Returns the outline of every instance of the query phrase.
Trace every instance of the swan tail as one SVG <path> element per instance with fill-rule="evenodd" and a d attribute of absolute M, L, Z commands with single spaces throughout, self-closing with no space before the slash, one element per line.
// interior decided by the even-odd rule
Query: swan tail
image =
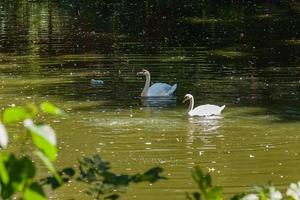
<path fill-rule="evenodd" d="M 222 106 L 221 107 L 220 112 L 223 111 L 226 106 L 224 105 Z"/>
<path fill-rule="evenodd" d="M 177 87 L 177 84 L 174 84 L 167 93 L 167 96 L 172 95 L 175 91 Z"/>

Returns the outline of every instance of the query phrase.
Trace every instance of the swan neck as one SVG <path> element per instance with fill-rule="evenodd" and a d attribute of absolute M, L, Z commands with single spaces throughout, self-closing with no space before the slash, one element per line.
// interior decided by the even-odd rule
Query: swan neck
<path fill-rule="evenodd" d="M 186 112 L 189 112 L 193 110 L 194 104 L 194 100 L 193 96 L 190 100 L 189 107 L 188 106 L 188 111 Z"/>
<path fill-rule="evenodd" d="M 147 96 L 148 90 L 150 86 L 150 74 L 146 74 L 146 79 L 144 88 L 141 94 L 141 96 Z"/>

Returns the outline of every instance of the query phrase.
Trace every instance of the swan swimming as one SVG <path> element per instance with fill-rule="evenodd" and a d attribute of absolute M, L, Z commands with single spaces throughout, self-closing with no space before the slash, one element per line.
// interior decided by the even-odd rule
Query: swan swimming
<path fill-rule="evenodd" d="M 225 105 L 221 106 L 222 107 L 218 106 L 209 104 L 202 105 L 195 108 L 193 108 L 194 106 L 194 99 L 192 95 L 190 94 L 186 94 L 184 98 L 183 102 L 186 102 L 188 99 L 190 102 L 189 107 L 187 112 L 189 116 L 203 116 L 201 117 L 216 115 L 220 115 L 222 111 L 225 107 Z"/>
<path fill-rule="evenodd" d="M 141 94 L 141 97 L 157 97 L 172 96 L 172 95 L 175 91 L 177 87 L 177 83 L 172 86 L 168 84 L 164 83 L 156 83 L 150 86 L 150 81 L 151 75 L 150 77 L 150 72 L 144 69 L 142 71 L 137 73 L 137 75 L 142 75 L 146 76 L 146 80 L 144 88 Z"/>

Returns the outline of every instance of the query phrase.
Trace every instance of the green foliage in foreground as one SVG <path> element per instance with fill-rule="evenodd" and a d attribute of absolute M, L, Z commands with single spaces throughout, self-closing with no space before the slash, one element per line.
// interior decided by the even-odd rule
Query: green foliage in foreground
<path fill-rule="evenodd" d="M 112 172 L 110 170 L 109 162 L 104 161 L 98 155 L 94 155 L 94 156 L 90 158 L 86 157 L 79 161 L 80 167 L 80 176 L 78 180 L 83 182 L 89 184 L 89 189 L 85 192 L 97 199 L 117 199 L 120 197 L 119 193 L 124 191 L 124 188 L 128 187 L 130 183 L 134 183 L 147 182 L 153 183 L 161 179 L 167 179 L 159 175 L 164 170 L 159 167 L 155 167 L 150 169 L 142 174 L 136 173 L 138 174 L 131 175 L 123 174 L 119 175 Z"/>
<path fill-rule="evenodd" d="M 27 156 L 25 151 L 20 155 L 9 153 L 0 152 L 0 199 L 15 199 L 17 198 L 25 200 L 42 200 L 47 199 L 43 187 L 49 185 L 52 190 L 59 188 L 64 183 L 69 181 L 75 174 L 74 168 L 66 168 L 60 171 L 55 168 L 53 163 L 56 161 L 58 151 L 55 131 L 49 125 L 41 123 L 34 122 L 34 118 L 41 113 L 45 113 L 55 115 L 65 116 L 67 114 L 49 102 L 42 102 L 39 108 L 30 104 L 24 107 L 13 107 L 5 109 L 2 116 L 3 125 L 0 121 L 0 145 L 3 149 L 7 147 L 9 140 L 8 134 L 4 125 L 15 125 L 21 123 L 24 128 L 24 140 L 31 139 L 34 148 L 33 153 L 45 165 L 52 175 L 48 177 L 36 180 L 36 176 L 37 168 L 32 159 L 33 156 L 31 150 Z M 160 175 L 162 168 L 156 167 L 149 170 L 142 174 L 129 175 L 125 174 L 119 175 L 110 171 L 109 162 L 105 162 L 97 154 L 91 158 L 84 158 L 79 161 L 79 169 L 80 175 L 76 180 L 90 185 L 86 193 L 91 195 L 99 199 L 115 199 L 119 198 L 119 193 L 123 191 L 131 183 L 149 182 L 152 183 L 165 178 Z"/>
<path fill-rule="evenodd" d="M 249 194 L 239 194 L 234 196 L 231 200 L 281 200 L 285 199 L 290 200 L 300 200 L 300 182 L 296 183 L 292 183 L 288 188 L 285 196 L 271 184 L 263 186 L 255 186 L 253 192 Z M 195 192 L 191 194 L 187 194 L 186 197 L 189 200 L 224 200 L 221 187 L 213 186 L 210 174 L 205 174 L 199 167 L 195 167 L 192 173 L 192 176 L 196 183 L 198 184 L 199 192 Z"/>
<path fill-rule="evenodd" d="M 31 160 L 32 155 L 26 155 L 24 151 L 22 155 L 16 155 L 12 153 L 8 153 L 0 152 L 0 195 L 1 199 L 11 199 L 19 195 L 21 199 L 40 200 L 47 199 L 42 187 L 39 181 L 35 180 L 36 172 L 37 170 L 32 159 Z M 34 153 L 44 164 L 52 174 L 59 186 L 63 184 L 63 180 L 52 163 L 57 159 L 56 135 L 53 129 L 49 125 L 43 124 L 38 124 L 33 121 L 39 112 L 39 109 L 35 106 L 30 104 L 25 107 L 13 107 L 5 109 L 2 116 L 2 120 L 6 126 L 7 125 L 22 123 L 25 131 L 24 134 L 26 139 L 29 137 L 34 145 Z M 42 112 L 59 115 L 63 112 L 52 104 L 48 103 L 42 103 L 40 107 Z M 0 144 L 3 149 L 7 147 L 9 140 L 8 134 L 4 125 L 0 122 Z M 43 107 L 46 104 L 46 109 Z"/>
<path fill-rule="evenodd" d="M 212 182 L 210 174 L 204 174 L 202 170 L 198 167 L 197 167 L 193 170 L 192 175 L 192 176 L 195 182 L 197 183 L 200 190 L 200 192 L 195 192 L 192 194 L 187 194 L 187 199 L 191 200 L 193 199 L 198 200 L 202 199 L 207 200 L 223 200 L 221 187 L 216 186 L 212 186 Z"/>
<path fill-rule="evenodd" d="M 40 185 L 33 181 L 36 171 L 35 167 L 31 160 L 27 157 L 25 157 L 18 159 L 12 154 L 8 155 L 2 154 L 0 160 L 1 187 L 1 195 L 2 199 L 9 199 L 16 192 L 23 192 L 23 199 L 45 199 L 45 195 Z"/>

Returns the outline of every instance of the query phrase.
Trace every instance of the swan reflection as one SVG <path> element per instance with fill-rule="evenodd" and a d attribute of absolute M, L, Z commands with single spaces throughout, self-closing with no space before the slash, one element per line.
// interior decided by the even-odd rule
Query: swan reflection
<path fill-rule="evenodd" d="M 199 127 L 197 128 L 203 132 L 213 132 L 218 130 L 220 126 L 220 120 L 224 117 L 220 116 L 207 116 L 207 117 L 189 118 L 190 125 L 193 126 L 195 127 L 193 128 Z"/>
<path fill-rule="evenodd" d="M 220 116 L 208 116 L 210 117 L 193 118 L 189 118 L 188 137 L 188 143 L 193 143 L 197 138 L 201 140 L 204 144 L 208 144 L 212 141 L 209 140 L 216 135 L 217 133 L 218 135 L 218 130 L 221 126 L 221 119 L 224 117 Z"/>
<path fill-rule="evenodd" d="M 175 107 L 176 105 L 176 97 L 172 97 L 173 96 L 169 97 L 155 97 L 141 98 L 141 102 L 142 106 L 149 107 Z"/>

